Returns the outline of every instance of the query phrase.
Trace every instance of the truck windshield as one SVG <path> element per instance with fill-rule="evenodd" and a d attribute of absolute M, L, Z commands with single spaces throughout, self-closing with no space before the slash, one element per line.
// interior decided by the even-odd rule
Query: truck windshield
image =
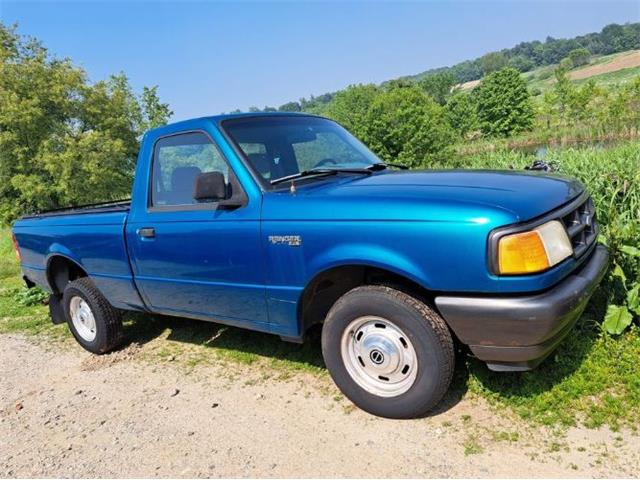
<path fill-rule="evenodd" d="M 341 171 L 363 169 L 382 161 L 339 124 L 327 119 L 309 116 L 257 116 L 225 120 L 222 125 L 227 134 L 247 158 L 252 169 L 268 184 L 278 183 L 277 180 L 311 170 L 320 169 L 324 170 L 335 169 Z M 309 180 L 323 177 L 317 176 L 308 176 Z"/>

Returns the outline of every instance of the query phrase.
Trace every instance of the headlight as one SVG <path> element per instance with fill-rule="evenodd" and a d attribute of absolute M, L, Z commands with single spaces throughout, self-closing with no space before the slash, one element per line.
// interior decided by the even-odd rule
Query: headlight
<path fill-rule="evenodd" d="M 563 226 L 559 221 L 554 220 L 546 223 L 530 231 L 508 235 L 500 238 L 498 245 L 498 265 L 500 274 L 525 274 L 543 271 L 561 262 L 573 253 L 571 243 Z"/>

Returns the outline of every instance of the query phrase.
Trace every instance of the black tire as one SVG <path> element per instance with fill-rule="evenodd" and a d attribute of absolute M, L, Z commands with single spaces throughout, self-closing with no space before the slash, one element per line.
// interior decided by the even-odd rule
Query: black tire
<path fill-rule="evenodd" d="M 392 418 L 415 418 L 424 416 L 440 402 L 449 388 L 453 374 L 455 361 L 454 346 L 449 330 L 442 318 L 432 309 L 424 303 L 405 293 L 385 286 L 362 286 L 349 291 L 336 302 L 327 315 L 322 332 L 322 351 L 325 363 L 334 381 L 342 392 L 355 404 L 362 409 L 377 416 Z M 404 392 L 392 397 L 376 395 L 359 385 L 350 374 L 343 360 L 341 346 L 343 334 L 353 321 L 366 316 L 380 317 L 400 330 L 407 337 L 414 350 L 417 367 L 415 379 L 409 388 Z"/>
<path fill-rule="evenodd" d="M 89 278 L 85 277 L 68 283 L 63 294 L 63 306 L 68 326 L 78 343 L 85 349 L 96 354 L 102 354 L 111 351 L 120 346 L 124 337 L 123 333 L 122 318 L 120 312 L 112 306 L 100 292 Z M 75 297 L 79 297 L 87 303 L 95 320 L 95 337 L 90 341 L 84 338 L 77 330 L 71 317 L 70 308 L 71 300 Z"/>

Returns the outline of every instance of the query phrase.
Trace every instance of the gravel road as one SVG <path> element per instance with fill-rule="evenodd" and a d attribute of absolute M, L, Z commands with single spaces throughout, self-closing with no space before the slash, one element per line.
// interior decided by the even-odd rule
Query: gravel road
<path fill-rule="evenodd" d="M 480 400 L 464 399 L 445 411 L 428 418 L 409 421 L 395 421 L 376 418 L 353 408 L 349 402 L 341 397 L 328 378 L 302 373 L 278 380 L 264 378 L 264 371 L 250 366 L 208 365 L 187 370 L 176 362 L 151 362 L 134 346 L 110 355 L 96 358 L 78 348 L 52 348 L 35 339 L 14 335 L 0 335 L 0 477 L 333 477 L 337 476 L 358 477 L 564 477 L 639 476 L 640 440 L 637 434 L 575 428 L 561 434 L 527 425 L 502 410 L 492 410 Z"/>

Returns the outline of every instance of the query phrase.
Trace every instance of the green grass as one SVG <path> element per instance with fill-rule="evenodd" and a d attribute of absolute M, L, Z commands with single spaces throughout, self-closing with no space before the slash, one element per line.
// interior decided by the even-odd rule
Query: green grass
<path fill-rule="evenodd" d="M 618 86 L 633 80 L 640 74 L 640 65 L 639 67 L 635 67 L 623 69 L 598 75 L 583 79 L 574 80 L 574 84 L 582 84 L 592 79 L 600 86 L 609 88 L 614 86 Z"/>
<path fill-rule="evenodd" d="M 279 378 L 289 377 L 288 372 L 302 371 L 312 373 L 325 372 L 318 341 L 313 341 L 300 345 L 283 342 L 276 336 L 210 323 L 170 317 L 126 314 L 124 324 L 126 337 L 130 343 L 149 344 L 157 339 L 161 340 L 161 346 L 151 349 L 150 356 L 163 361 L 173 356 L 183 360 L 190 366 L 222 360 L 248 365 L 261 365 L 275 368 Z M 0 229 L 0 324 L 0 333 L 22 333 L 30 335 L 44 334 L 59 340 L 73 340 L 65 325 L 55 327 L 50 320 L 47 307 L 40 302 L 33 305 L 34 300 L 24 294 L 27 290 L 20 277 L 20 272 L 8 229 Z"/>
<path fill-rule="evenodd" d="M 574 84 L 581 84 L 593 79 L 599 86 L 606 87 L 611 87 L 615 85 L 620 85 L 631 81 L 640 74 L 640 67 L 632 67 L 589 77 L 585 79 L 574 80 Z M 526 81 L 530 91 L 538 91 L 544 93 L 552 88 L 555 81 L 553 72 L 558 65 L 548 65 L 522 74 Z M 592 66 L 609 62 L 620 56 L 628 55 L 631 52 L 621 52 L 616 54 L 594 57 L 588 65 L 572 69 L 570 73 L 579 71 Z"/>
<path fill-rule="evenodd" d="M 21 332 L 35 334 L 53 331 L 53 327 L 48 317 L 47 309 L 41 305 L 35 305 L 25 302 L 24 294 L 25 290 L 20 275 L 20 269 L 14 252 L 9 230 L 0 230 L 0 332 Z"/>
<path fill-rule="evenodd" d="M 618 339 L 601 333 L 591 318 L 585 316 L 569 339 L 565 341 L 553 356 L 532 372 L 499 374 L 488 371 L 480 362 L 470 361 L 469 389 L 498 405 L 507 405 L 523 418 L 547 425 L 559 425 L 568 426 L 581 423 L 594 428 L 606 424 L 615 429 L 625 425 L 633 429 L 637 429 L 640 416 L 640 330 L 636 325 Z"/>
<path fill-rule="evenodd" d="M 636 324 L 622 336 L 612 337 L 602 332 L 600 325 L 607 302 L 614 296 L 612 283 L 608 280 L 593 299 L 574 331 L 553 355 L 534 371 L 525 373 L 492 373 L 480 362 L 463 356 L 459 357 L 453 387 L 444 405 L 451 405 L 464 395 L 479 396 L 487 399 L 498 408 L 509 408 L 525 419 L 534 423 L 561 427 L 578 423 L 593 427 L 607 424 L 615 429 L 624 426 L 636 429 L 640 415 L 640 330 Z M 278 337 L 215 324 L 176 318 L 136 315 L 126 316 L 125 327 L 127 339 L 142 346 L 143 357 L 155 362 L 175 361 L 188 367 L 215 362 L 228 362 L 233 373 L 233 365 L 243 365 L 255 370 L 258 379 L 273 381 L 284 380 L 302 372 L 326 377 L 317 331 L 303 346 L 282 342 Z M 614 259 L 622 264 L 629 278 L 637 278 L 638 266 L 619 251 L 621 244 L 638 245 L 640 236 L 640 142 L 626 142 L 610 148 L 551 149 L 546 156 L 561 172 L 578 178 L 588 186 L 596 204 L 604 238 L 610 244 Z M 1 230 L 0 238 L 0 332 L 21 332 L 72 344 L 66 326 L 52 326 L 45 306 L 26 304 L 17 263 L 7 230 Z M 522 168 L 532 162 L 532 156 L 507 149 L 454 160 L 448 167 L 498 168 Z M 466 454 L 479 454 L 483 448 L 471 437 L 464 446 Z M 516 437 L 500 435 L 500 440 L 517 441 Z"/>
<path fill-rule="evenodd" d="M 626 425 L 636 429 L 640 415 L 640 332 L 637 319 L 631 329 L 617 338 L 603 333 L 600 326 L 608 302 L 620 300 L 620 285 L 608 277 L 592 300 L 588 309 L 573 332 L 552 357 L 534 371 L 522 374 L 498 374 L 490 372 L 479 361 L 469 361 L 468 390 L 490 399 L 496 404 L 509 406 L 521 416 L 545 424 L 569 425 L 580 422 L 593 427 L 607 424 L 614 428 Z M 612 259 L 624 269 L 629 286 L 640 278 L 640 259 L 627 255 L 620 247 L 624 245 L 637 246 L 640 242 L 640 141 L 630 141 L 606 148 L 596 146 L 548 150 L 545 160 L 554 165 L 557 171 L 580 180 L 587 186 L 594 200 L 601 229 L 601 240 L 608 243 Z M 521 169 L 532 162 L 534 156 L 505 148 L 494 151 L 457 159 L 450 166 L 472 168 Z"/>

